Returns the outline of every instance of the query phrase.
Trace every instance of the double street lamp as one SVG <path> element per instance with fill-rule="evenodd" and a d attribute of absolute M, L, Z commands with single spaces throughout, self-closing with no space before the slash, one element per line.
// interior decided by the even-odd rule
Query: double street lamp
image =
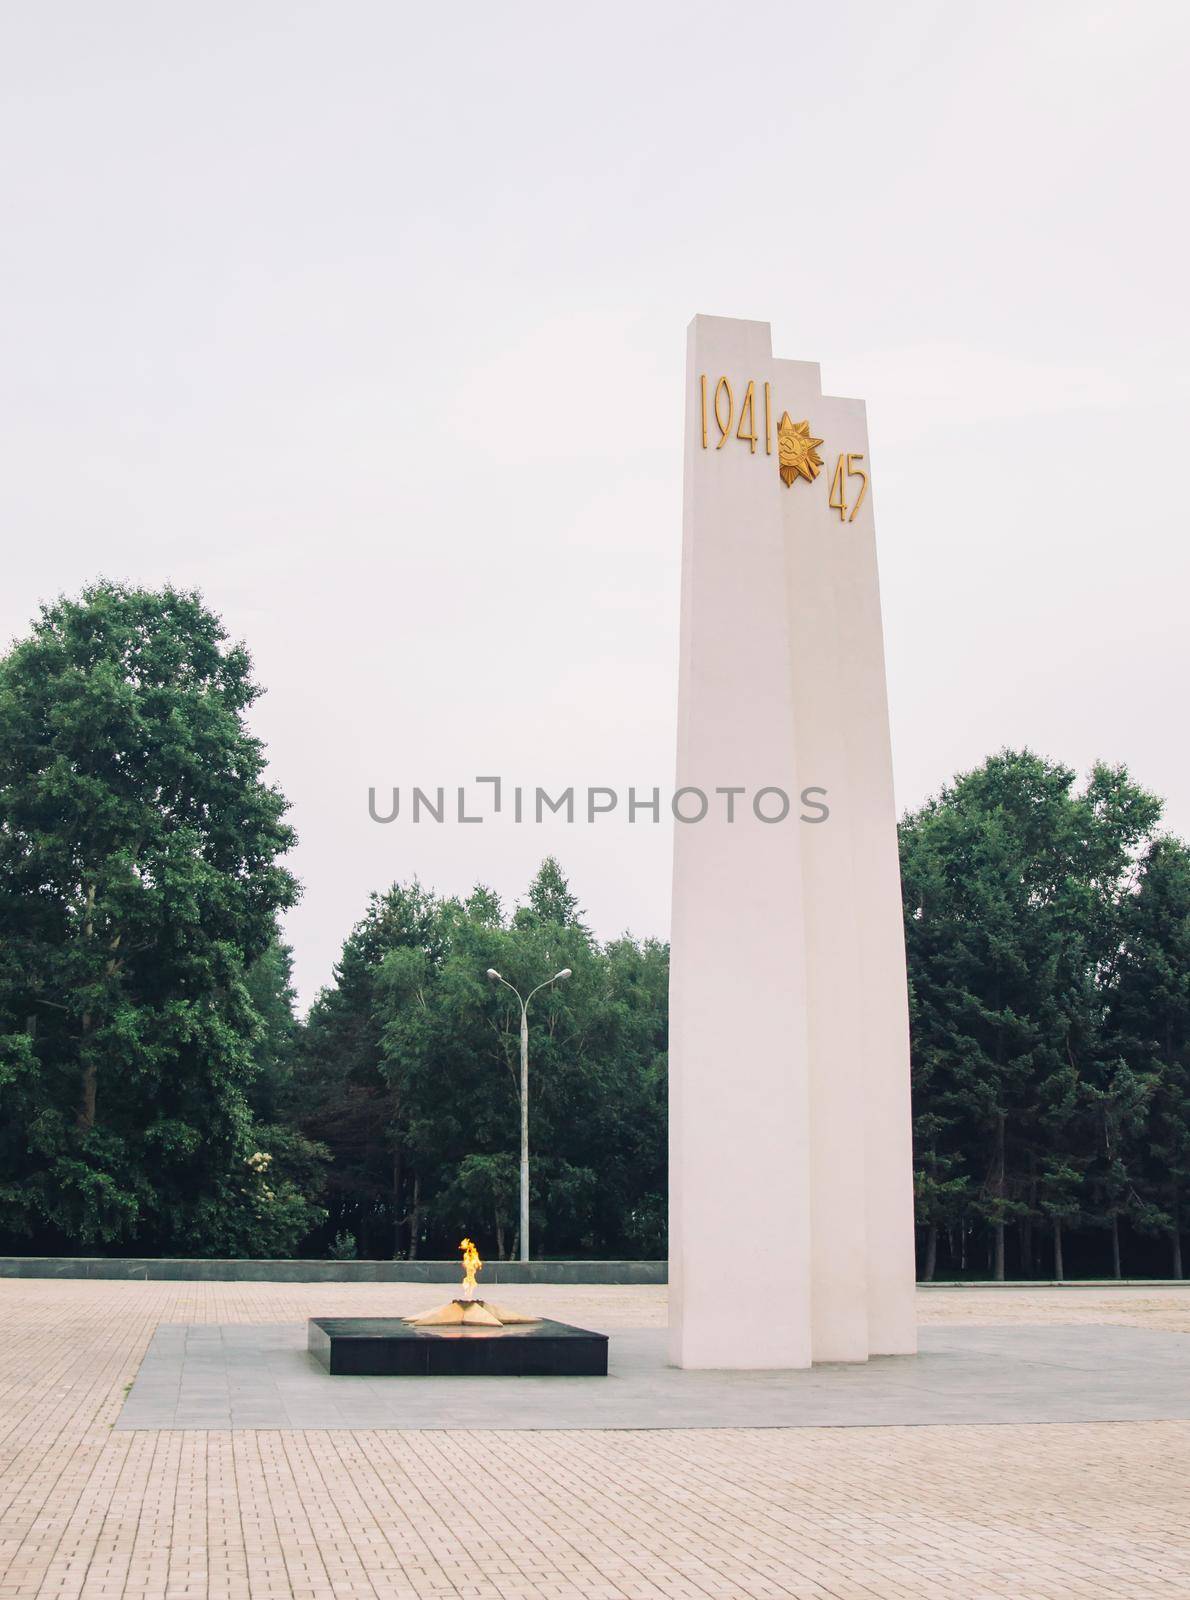
<path fill-rule="evenodd" d="M 529 1002 L 537 992 L 571 976 L 571 969 L 564 968 L 537 986 L 525 997 L 494 968 L 488 968 L 487 978 L 506 987 L 516 996 L 521 1008 L 520 1041 L 520 1101 L 521 1123 L 519 1252 L 522 1263 L 529 1261 L 529 1150 L 528 1127 L 528 1032 L 527 1011 Z"/>

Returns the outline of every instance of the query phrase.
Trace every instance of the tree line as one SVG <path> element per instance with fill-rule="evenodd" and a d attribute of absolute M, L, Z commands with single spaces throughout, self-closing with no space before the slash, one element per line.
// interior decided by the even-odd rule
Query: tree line
<path fill-rule="evenodd" d="M 911 1018 L 916 1187 L 923 1276 L 972 1270 L 995 1277 L 1065 1276 L 1070 1244 L 1082 1275 L 1165 1272 L 1181 1278 L 1190 1160 L 1190 855 L 1183 843 L 1160 832 L 1161 802 L 1130 779 L 1125 768 L 1098 764 L 1081 788 L 1072 769 L 1026 752 L 1005 752 L 964 775 L 901 823 L 900 839 Z"/>
<path fill-rule="evenodd" d="M 327 1179 L 328 1236 L 347 1249 L 385 1256 L 450 1255 L 464 1231 L 482 1237 L 490 1254 L 506 1258 L 516 1254 L 519 1181 L 519 1004 L 506 987 L 492 985 L 485 973 L 496 968 L 522 995 L 563 967 L 572 971 L 565 984 L 544 990 L 530 1002 L 531 1239 L 538 1254 L 655 1257 L 664 1253 L 667 952 L 661 943 L 623 938 L 601 946 L 591 935 L 556 861 L 547 858 L 521 904 L 506 914 L 493 892 L 479 887 L 465 900 L 437 897 L 414 882 L 374 896 L 344 945 L 333 983 L 315 1002 L 297 1041 L 281 1100 L 288 1115 L 335 1154 Z"/>
<path fill-rule="evenodd" d="M 519 1117 L 517 1001 L 484 975 L 494 967 L 523 992 L 564 966 L 573 976 L 536 996 L 531 1007 L 532 1232 L 535 1252 L 559 1257 L 664 1255 L 667 946 L 652 940 L 595 940 L 557 862 L 548 858 L 516 906 L 480 886 L 465 897 L 439 896 L 413 880 L 374 894 L 346 938 L 329 984 L 299 1019 L 278 920 L 300 891 L 282 861 L 294 837 L 246 717 L 259 692 L 249 658 L 195 593 L 101 584 L 50 605 L 0 663 L 0 1252 L 442 1257 L 468 1232 L 496 1257 L 516 1254 Z M 1190 852 L 1160 829 L 1161 804 L 1118 767 L 1098 765 L 1081 785 L 1072 769 L 1027 752 L 1001 752 L 904 818 L 900 832 L 911 1021 L 916 1193 L 922 1276 L 1181 1275 L 1190 1154 Z"/>

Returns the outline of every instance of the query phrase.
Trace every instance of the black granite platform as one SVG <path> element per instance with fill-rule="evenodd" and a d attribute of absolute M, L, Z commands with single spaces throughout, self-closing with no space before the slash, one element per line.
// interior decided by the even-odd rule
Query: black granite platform
<path fill-rule="evenodd" d="M 401 1318 L 310 1318 L 307 1325 L 307 1349 L 331 1375 L 380 1376 L 607 1376 L 608 1336 L 547 1319 L 532 1323 L 498 1327 L 452 1325 L 416 1328 Z"/>

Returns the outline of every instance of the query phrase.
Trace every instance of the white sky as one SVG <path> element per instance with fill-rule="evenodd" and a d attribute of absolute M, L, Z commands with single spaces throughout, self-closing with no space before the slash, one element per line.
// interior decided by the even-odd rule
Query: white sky
<path fill-rule="evenodd" d="M 0 637 L 23 633 L 39 602 L 99 576 L 198 585 L 253 652 L 268 693 L 255 718 L 302 838 L 292 863 L 307 888 L 288 925 L 305 1000 L 320 986 L 368 891 L 412 874 L 451 892 L 482 878 L 512 897 L 548 849 L 558 852 L 600 935 L 667 933 L 670 838 L 665 826 L 377 826 L 366 817 L 367 785 L 437 785 L 498 771 L 510 782 L 668 785 L 673 763 L 685 325 L 695 312 L 770 319 L 778 356 L 821 360 L 826 391 L 868 397 L 899 805 L 912 805 L 996 747 L 1026 744 L 1082 768 L 1097 756 L 1119 761 L 1168 798 L 1171 825 L 1190 834 L 1190 758 L 1185 740 L 1187 547 L 1187 155 L 1190 8 L 1180 3 L 462 5 L 211 3 L 190 7 L 110 2 L 6 7 L 0 20 L 0 526 L 5 536 Z"/>

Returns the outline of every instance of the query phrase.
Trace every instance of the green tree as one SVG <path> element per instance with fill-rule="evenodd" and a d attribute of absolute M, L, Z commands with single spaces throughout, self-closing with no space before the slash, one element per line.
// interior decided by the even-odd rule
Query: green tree
<path fill-rule="evenodd" d="M 296 899 L 297 885 L 278 860 L 294 841 L 282 795 L 264 780 L 264 750 L 248 729 L 245 715 L 259 694 L 245 647 L 235 645 L 195 592 L 143 590 L 106 582 L 44 608 L 32 630 L 0 663 L 0 1029 L 0 1169 L 5 1174 L 0 1225 L 10 1239 L 33 1239 L 50 1248 L 136 1243 L 141 1249 L 195 1252 L 290 1249 L 317 1212 L 260 1152 L 247 1099 L 262 1029 L 247 978 L 275 937 L 275 916 Z"/>
<path fill-rule="evenodd" d="M 1114 1038 L 1134 1080 L 1142 1086 L 1147 1112 L 1144 1134 L 1128 1167 L 1129 1188 L 1133 1191 L 1138 1225 L 1145 1231 L 1164 1233 L 1169 1240 L 1171 1272 L 1176 1279 L 1184 1276 L 1181 1236 L 1185 1229 L 1190 1191 L 1190 851 L 1179 841 L 1162 837 L 1151 844 L 1143 861 L 1138 890 L 1127 911 L 1111 1019 Z"/>
<path fill-rule="evenodd" d="M 398 950 L 424 954 L 430 962 L 439 958 L 442 934 L 440 902 L 415 882 L 370 895 L 364 915 L 346 938 L 330 984 L 317 996 L 299 1036 L 294 1071 L 294 1115 L 305 1133 L 328 1146 L 334 1157 L 328 1176 L 329 1234 L 347 1230 L 355 1236 L 362 1257 L 404 1255 L 406 1238 L 420 1200 L 420 1175 L 408 1171 L 399 1093 L 383 1070 L 382 1031 L 386 1021 L 380 1011 L 380 974 L 386 957 Z M 414 1225 L 412 1253 L 416 1255 L 417 1229 Z"/>
<path fill-rule="evenodd" d="M 586 935 L 587 929 L 581 918 L 577 896 L 573 894 L 556 858 L 550 856 L 545 859 L 527 890 L 525 904 L 516 911 L 513 924 L 520 928 L 541 928 L 568 929 Z"/>
<path fill-rule="evenodd" d="M 486 969 L 495 967 L 524 993 L 565 965 L 573 970 L 569 982 L 537 994 L 531 1010 L 530 1125 L 534 1247 L 556 1254 L 663 1250 L 666 953 L 664 946 L 623 939 L 603 948 L 593 939 L 557 863 L 549 859 L 509 917 L 492 891 L 479 887 L 464 901 L 434 897 L 415 884 L 376 897 L 345 945 L 333 985 L 313 1006 L 301 1047 L 301 1080 L 309 1112 L 302 1125 L 333 1147 L 332 1204 L 338 1224 L 357 1234 L 364 1254 L 384 1243 L 385 1253 L 452 1252 L 463 1231 L 478 1237 L 487 1252 L 506 1257 L 516 1249 L 519 1131 L 518 1007 L 507 990 L 487 982 Z"/>
<path fill-rule="evenodd" d="M 919 1186 L 927 1226 L 938 1224 L 954 1199 L 990 1230 L 992 1275 L 1004 1278 L 1008 1226 L 1020 1223 L 1022 1265 L 1031 1269 L 1034 1224 L 1043 1224 L 1052 1237 L 1055 1275 L 1063 1275 L 1063 1230 L 1081 1220 L 1093 1146 L 1086 1136 L 1092 1095 L 1111 1075 L 1104 1037 L 1105 994 L 1134 882 L 1134 859 L 1159 819 L 1160 803 L 1133 783 L 1123 769 L 1097 766 L 1080 794 L 1072 770 L 1025 752 L 1004 752 L 959 779 L 901 825 L 907 949 L 914 1002 L 913 1063 L 918 1090 Z"/>
<path fill-rule="evenodd" d="M 911 1073 L 913 1116 L 914 1177 L 915 1216 L 924 1233 L 924 1250 L 919 1275 L 924 1282 L 934 1281 L 940 1237 L 961 1225 L 971 1197 L 970 1178 L 964 1170 L 963 1137 L 965 1104 L 958 1094 L 947 1048 L 920 1025 L 916 988 L 911 980 L 909 990 L 911 1032 L 918 1046 L 912 1053 Z M 930 947 L 926 940 L 923 949 L 917 946 L 925 930 L 919 918 L 907 928 L 908 959 L 911 970 L 923 960 Z M 920 893 L 920 882 L 913 887 Z"/>
<path fill-rule="evenodd" d="M 298 1026 L 295 1010 L 296 997 L 292 979 L 293 960 L 291 948 L 279 938 L 274 938 L 260 956 L 248 966 L 245 976 L 245 987 L 259 1023 L 253 1049 L 254 1073 L 248 1087 L 248 1100 L 253 1114 L 260 1122 L 275 1123 L 286 1114 L 292 1094 L 291 1083 Z"/>
<path fill-rule="evenodd" d="M 1090 1153 L 1085 1180 L 1088 1197 L 1088 1221 L 1109 1233 L 1112 1277 L 1123 1277 L 1122 1222 L 1145 1232 L 1155 1232 L 1164 1220 L 1160 1211 L 1144 1199 L 1142 1188 L 1151 1107 L 1157 1080 L 1145 1071 L 1136 1071 L 1126 1059 L 1107 1060 L 1099 1082 L 1087 1085 L 1091 1129 L 1088 1144 Z M 1115 1008 L 1115 996 L 1108 1002 Z"/>

